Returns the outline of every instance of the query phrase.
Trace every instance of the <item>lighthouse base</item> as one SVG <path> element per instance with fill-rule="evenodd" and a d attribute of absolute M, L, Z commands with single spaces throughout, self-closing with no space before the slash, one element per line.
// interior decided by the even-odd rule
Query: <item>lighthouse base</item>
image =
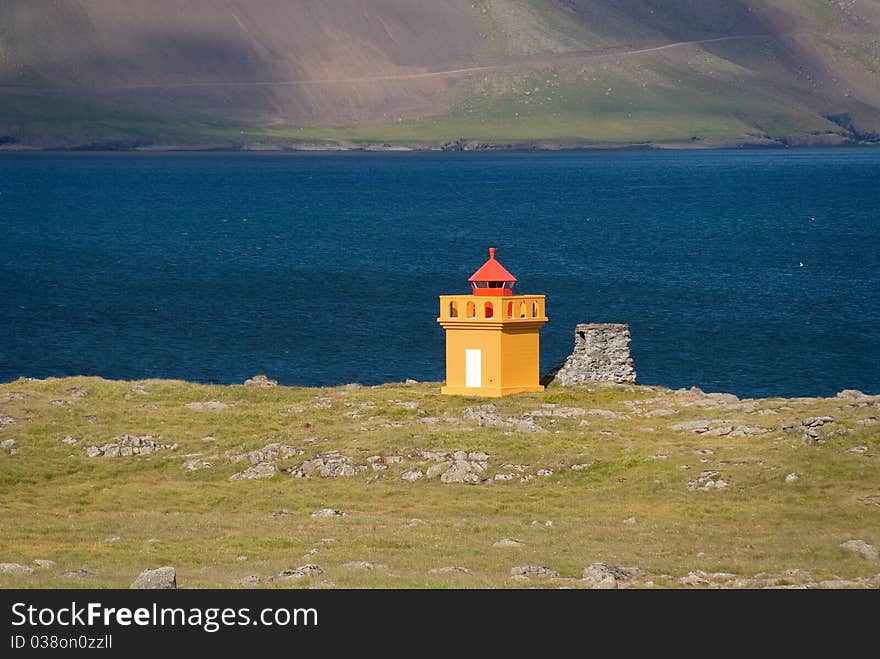
<path fill-rule="evenodd" d="M 538 385 L 530 386 L 489 387 L 441 386 L 441 394 L 448 395 L 456 395 L 472 397 L 486 397 L 495 398 L 518 393 L 533 392 L 540 392 L 544 390 L 544 386 Z"/>

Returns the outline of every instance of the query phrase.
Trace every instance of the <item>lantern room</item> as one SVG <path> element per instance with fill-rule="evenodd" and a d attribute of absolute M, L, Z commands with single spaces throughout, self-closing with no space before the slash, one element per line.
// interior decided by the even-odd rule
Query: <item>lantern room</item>
<path fill-rule="evenodd" d="M 508 296 L 513 294 L 512 290 L 517 280 L 513 275 L 495 259 L 496 248 L 489 247 L 489 260 L 484 264 L 469 278 L 472 288 L 473 295 L 486 296 Z"/>

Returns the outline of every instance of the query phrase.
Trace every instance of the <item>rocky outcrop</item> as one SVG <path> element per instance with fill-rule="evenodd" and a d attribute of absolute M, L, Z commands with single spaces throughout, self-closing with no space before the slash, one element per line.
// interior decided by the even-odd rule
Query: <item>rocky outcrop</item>
<path fill-rule="evenodd" d="M 265 375 L 255 375 L 243 383 L 243 386 L 257 388 L 270 388 L 275 387 L 279 384 L 276 380 L 270 379 Z"/>
<path fill-rule="evenodd" d="M 558 366 L 545 375 L 541 382 L 546 386 L 552 382 L 556 382 L 564 386 L 578 385 L 590 382 L 608 382 L 623 383 L 636 381 L 636 373 L 633 360 L 629 352 L 630 336 L 629 325 L 612 323 L 577 324 L 575 331 L 575 343 L 573 351 L 562 365 Z"/>
<path fill-rule="evenodd" d="M 322 478 L 339 477 L 347 477 L 366 472 L 366 467 L 362 465 L 354 465 L 351 457 L 344 455 L 337 451 L 330 451 L 320 454 L 314 458 L 306 461 L 290 470 L 291 475 L 298 478 L 306 478 L 317 476 Z"/>
<path fill-rule="evenodd" d="M 116 437 L 112 442 L 101 445 L 92 445 L 84 447 L 84 454 L 88 457 L 124 457 L 148 454 L 163 450 L 176 450 L 178 444 L 161 444 L 154 441 L 155 437 L 150 435 L 131 435 L 125 434 Z"/>

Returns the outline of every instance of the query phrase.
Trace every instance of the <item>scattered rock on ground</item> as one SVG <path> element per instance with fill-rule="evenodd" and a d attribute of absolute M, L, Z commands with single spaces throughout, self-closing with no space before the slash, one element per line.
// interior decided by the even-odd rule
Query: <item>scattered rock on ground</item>
<path fill-rule="evenodd" d="M 325 508 L 312 513 L 311 516 L 315 518 L 324 518 L 339 517 L 343 517 L 348 514 L 343 511 L 339 510 L 330 508 Z"/>
<path fill-rule="evenodd" d="M 269 478 L 275 475 L 278 471 L 277 466 L 271 462 L 260 462 L 262 463 L 253 464 L 243 471 L 235 473 L 228 478 L 232 481 L 241 480 L 248 480 Z"/>
<path fill-rule="evenodd" d="M 255 586 L 261 584 L 262 578 L 258 575 L 249 575 L 235 582 L 239 585 L 246 586 Z"/>
<path fill-rule="evenodd" d="M 84 454 L 88 457 L 128 457 L 138 455 L 144 455 L 164 450 L 177 450 L 177 444 L 162 444 L 154 441 L 157 437 L 150 435 L 135 435 L 123 434 L 114 438 L 112 442 L 101 445 L 92 445 L 84 447 Z"/>
<path fill-rule="evenodd" d="M 518 540 L 511 538 L 504 538 L 493 543 L 493 547 L 499 548 L 508 547 L 519 547 L 524 545 L 524 543 Z"/>
<path fill-rule="evenodd" d="M 176 575 L 176 571 L 174 567 L 166 566 L 165 567 L 146 569 L 135 579 L 130 588 L 133 589 L 177 589 Z"/>
<path fill-rule="evenodd" d="M 849 540 L 839 545 L 843 548 L 855 553 L 868 560 L 878 560 L 879 556 L 877 548 L 863 540 Z"/>
<path fill-rule="evenodd" d="M 6 427 L 10 426 L 18 422 L 16 419 L 10 416 L 6 415 L 0 415 L 0 430 L 2 430 Z"/>
<path fill-rule="evenodd" d="M 297 568 L 285 570 L 273 576 L 270 580 L 280 580 L 305 578 L 318 576 L 324 572 L 320 566 L 313 564 L 307 564 Z"/>
<path fill-rule="evenodd" d="M 78 445 L 80 440 L 70 435 L 65 435 L 60 441 L 63 443 L 70 445 Z"/>
<path fill-rule="evenodd" d="M 353 464 L 352 458 L 337 451 L 329 451 L 320 454 L 314 458 L 306 461 L 291 470 L 291 475 L 297 478 L 318 476 L 323 478 L 334 477 L 347 477 L 366 472 L 366 466 Z"/>
<path fill-rule="evenodd" d="M 213 462 L 199 458 L 192 458 L 182 463 L 183 468 L 189 471 L 194 471 L 212 467 L 213 466 Z"/>
<path fill-rule="evenodd" d="M 545 566 L 528 565 L 526 566 L 519 566 L 511 568 L 511 576 L 516 577 L 524 577 L 528 578 L 533 577 L 556 578 L 560 578 L 560 574 L 557 572 Z"/>
<path fill-rule="evenodd" d="M 629 517 L 623 520 L 623 524 L 633 525 L 637 524 L 639 520 L 635 517 Z"/>
<path fill-rule="evenodd" d="M 34 569 L 28 566 L 17 563 L 0 563 L 0 574 L 27 575 L 34 573 Z"/>
<path fill-rule="evenodd" d="M 789 473 L 785 478 L 785 483 L 790 484 L 796 482 L 800 479 L 800 475 L 796 473 Z"/>
<path fill-rule="evenodd" d="M 687 490 L 711 491 L 709 490 L 723 489 L 728 486 L 728 482 L 721 478 L 719 471 L 702 471 L 695 480 L 689 481 L 687 485 Z"/>
<path fill-rule="evenodd" d="M 35 559 L 33 562 L 39 567 L 45 569 L 49 569 L 54 567 L 58 564 L 56 562 L 48 559 Z"/>
<path fill-rule="evenodd" d="M 401 474 L 400 479 L 405 482 L 414 482 L 423 478 L 425 474 L 419 469 L 412 470 L 406 471 Z"/>
<path fill-rule="evenodd" d="M 485 465 L 477 461 L 455 460 L 451 464 L 447 470 L 443 472 L 440 478 L 441 482 L 446 483 L 461 483 L 473 485 L 481 482 L 481 478 L 480 474 L 485 470 Z"/>
<path fill-rule="evenodd" d="M 268 444 L 261 449 L 253 450 L 245 453 L 232 455 L 228 460 L 232 463 L 248 460 L 253 465 L 266 462 L 272 462 L 303 454 L 303 450 L 293 446 L 276 442 Z"/>

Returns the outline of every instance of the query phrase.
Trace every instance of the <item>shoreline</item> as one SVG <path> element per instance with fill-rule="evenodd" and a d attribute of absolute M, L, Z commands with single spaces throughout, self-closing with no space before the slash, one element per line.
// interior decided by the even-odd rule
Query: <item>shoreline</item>
<path fill-rule="evenodd" d="M 114 141 L 66 146 L 35 146 L 16 142 L 0 144 L 0 154 L 64 154 L 111 153 L 134 154 L 236 154 L 281 155 L 371 153 L 506 153 L 595 152 L 630 151 L 713 151 L 736 150 L 785 150 L 879 148 L 880 141 L 853 140 L 834 134 L 832 139 L 810 139 L 810 135 L 803 138 L 705 142 L 700 141 L 690 142 L 580 143 L 554 143 L 532 142 L 503 143 L 461 139 L 440 144 L 391 145 L 387 143 L 293 144 L 248 144 L 160 145 L 149 143 L 126 141 Z"/>

